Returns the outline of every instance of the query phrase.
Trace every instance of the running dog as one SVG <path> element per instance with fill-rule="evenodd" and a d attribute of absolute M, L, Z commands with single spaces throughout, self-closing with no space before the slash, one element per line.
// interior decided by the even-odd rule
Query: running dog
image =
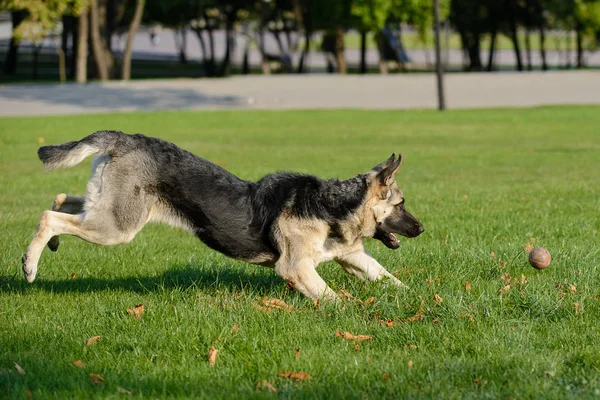
<path fill-rule="evenodd" d="M 423 225 L 404 208 L 404 196 L 394 180 L 403 158 L 394 155 L 369 171 L 346 180 L 322 180 L 313 176 L 284 172 L 267 175 L 257 182 L 244 181 L 219 166 L 165 141 L 139 134 L 131 135 L 115 131 L 99 131 L 81 140 L 43 147 L 37 151 L 47 170 L 72 167 L 91 155 L 99 155 L 93 160 L 92 172 L 84 198 L 61 194 L 56 197 L 52 209 L 42 212 L 37 232 L 21 262 L 27 282 L 33 282 L 36 276 L 39 258 L 46 244 L 53 252 L 59 248 L 59 235 L 73 235 L 90 242 L 102 245 L 113 245 L 130 242 L 147 222 L 163 222 L 190 232 L 211 248 L 233 258 L 274 268 L 275 272 L 297 290 L 311 299 L 334 299 L 338 296 L 317 273 L 316 268 L 323 261 L 336 260 L 346 272 L 364 280 L 376 281 L 384 278 L 401 287 L 406 287 L 366 252 L 363 242 L 365 238 L 376 238 L 392 249 L 400 247 L 395 233 L 408 237 L 416 237 L 424 231 Z"/>

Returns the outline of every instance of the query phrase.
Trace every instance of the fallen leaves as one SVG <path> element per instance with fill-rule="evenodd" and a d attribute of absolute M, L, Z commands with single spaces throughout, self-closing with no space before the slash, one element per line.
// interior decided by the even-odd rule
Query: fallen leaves
<path fill-rule="evenodd" d="M 121 387 L 117 387 L 117 390 L 119 393 L 131 396 L 132 394 L 131 392 Z"/>
<path fill-rule="evenodd" d="M 88 375 L 90 380 L 92 381 L 94 385 L 104 384 L 104 380 L 102 376 L 99 375 L 94 373 L 91 373 Z"/>
<path fill-rule="evenodd" d="M 207 354 L 206 356 L 208 360 L 210 368 L 211 367 L 213 367 L 215 365 L 217 356 L 219 350 L 217 348 L 216 350 L 214 346 L 211 346 L 211 348 Z"/>
<path fill-rule="evenodd" d="M 294 311 L 294 306 L 286 304 L 283 300 L 277 299 L 273 299 L 263 298 L 261 301 L 262 305 L 257 303 L 253 303 L 254 307 L 260 310 L 265 312 L 269 312 L 275 309 L 290 311 Z"/>
<path fill-rule="evenodd" d="M 300 359 L 300 348 L 296 348 L 295 353 L 294 351 L 294 356 L 296 359 Z"/>
<path fill-rule="evenodd" d="M 437 294 L 434 294 L 433 298 L 432 298 L 434 302 L 438 303 L 438 304 L 443 302 L 443 298 Z"/>
<path fill-rule="evenodd" d="M 381 320 L 382 325 L 384 325 L 388 327 L 392 327 L 396 325 L 396 322 L 393 320 L 388 318 L 387 320 Z"/>
<path fill-rule="evenodd" d="M 71 363 L 74 367 L 83 368 L 84 368 L 85 365 L 82 360 L 78 359 L 79 360 L 76 360 Z"/>
<path fill-rule="evenodd" d="M 308 380 L 312 379 L 312 376 L 307 373 L 301 371 L 297 372 L 285 372 L 279 371 L 279 375 L 282 377 L 289 379 L 299 380 L 303 381 L 304 380 Z"/>
<path fill-rule="evenodd" d="M 130 315 L 134 316 L 137 319 L 141 319 L 144 312 L 144 305 L 142 304 L 137 304 L 133 309 L 129 308 L 126 309 L 127 314 Z"/>
<path fill-rule="evenodd" d="M 17 371 L 19 375 L 24 376 L 26 375 L 26 372 L 24 370 L 18 363 L 14 362 L 14 366 Z"/>
<path fill-rule="evenodd" d="M 510 291 L 511 287 L 511 285 L 509 284 L 505 285 L 505 286 L 498 290 L 498 294 L 505 294 Z"/>
<path fill-rule="evenodd" d="M 91 336 L 87 341 L 87 346 L 91 346 L 96 344 L 101 340 L 101 336 Z"/>
<path fill-rule="evenodd" d="M 354 335 L 348 332 L 341 333 L 339 330 L 336 330 L 336 335 L 337 337 L 341 337 L 346 340 L 353 340 L 357 342 L 362 341 L 368 340 L 372 340 L 373 338 L 372 336 L 366 335 Z"/>
<path fill-rule="evenodd" d="M 465 281 L 464 287 L 467 292 L 471 292 L 472 288 L 472 286 L 469 281 Z"/>
<path fill-rule="evenodd" d="M 262 380 L 262 381 L 257 382 L 256 389 L 257 392 L 261 391 L 262 388 L 265 388 L 274 393 L 278 392 L 277 391 L 277 388 L 275 387 L 266 380 Z"/>

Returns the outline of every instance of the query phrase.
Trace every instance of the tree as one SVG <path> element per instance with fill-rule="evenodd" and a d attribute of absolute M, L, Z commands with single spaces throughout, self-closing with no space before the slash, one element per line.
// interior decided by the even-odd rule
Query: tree
<path fill-rule="evenodd" d="M 393 3 L 392 0 L 354 0 L 351 7 L 351 13 L 357 18 L 356 23 L 357 27 L 361 33 L 361 54 L 360 73 L 364 74 L 367 72 L 366 61 L 366 41 L 368 32 L 378 33 L 384 26 L 389 16 L 391 7 Z"/>
<path fill-rule="evenodd" d="M 15 73 L 17 65 L 18 53 L 19 42 L 15 35 L 13 30 L 10 42 L 8 51 L 5 58 L 3 66 L 3 73 L 6 75 L 11 75 Z M 21 24 L 25 18 L 26 12 L 22 10 L 12 10 L 11 12 L 12 26 L 15 28 Z M 2 8 L 9 9 L 6 1 L 0 4 Z"/>
<path fill-rule="evenodd" d="M 141 22 L 144 8 L 145 4 L 145 0 L 136 0 L 136 6 L 135 11 L 129 30 L 127 40 L 126 47 L 123 60 L 122 77 L 123 80 L 129 80 L 131 76 L 131 62 L 133 42 L 134 36 L 138 29 Z"/>
<path fill-rule="evenodd" d="M 62 18 L 62 16 L 78 5 L 81 0 L 4 0 L 1 6 L 13 10 L 25 11 L 25 17 L 14 27 L 13 32 L 14 39 L 18 42 L 24 39 L 30 40 L 35 43 L 41 43 L 46 36 L 57 29 L 58 23 Z M 66 78 L 65 55 L 60 44 L 56 42 L 56 48 L 59 58 L 59 73 L 60 81 L 64 82 Z M 34 54 L 34 79 L 37 75 L 37 50 Z"/>
<path fill-rule="evenodd" d="M 356 22 L 356 18 L 352 13 L 352 0 L 320 0 L 312 4 L 311 13 L 312 25 L 316 30 L 320 29 L 325 31 L 322 47 L 325 52 L 333 54 L 334 56 L 338 72 L 344 74 L 347 70 L 344 54 L 344 39 L 346 27 L 354 26 Z"/>

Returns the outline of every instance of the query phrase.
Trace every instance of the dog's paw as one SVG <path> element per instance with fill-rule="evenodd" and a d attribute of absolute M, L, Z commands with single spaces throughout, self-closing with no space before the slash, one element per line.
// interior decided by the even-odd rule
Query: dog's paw
<path fill-rule="evenodd" d="M 57 251 L 60 244 L 60 240 L 58 236 L 54 236 L 48 241 L 47 245 L 50 250 L 54 252 L 56 252 Z"/>
<path fill-rule="evenodd" d="M 33 268 L 29 265 L 28 264 L 28 257 L 25 253 L 22 257 L 22 269 L 25 277 L 28 282 L 31 283 L 35 280 L 36 275 L 37 271 L 37 268 Z"/>

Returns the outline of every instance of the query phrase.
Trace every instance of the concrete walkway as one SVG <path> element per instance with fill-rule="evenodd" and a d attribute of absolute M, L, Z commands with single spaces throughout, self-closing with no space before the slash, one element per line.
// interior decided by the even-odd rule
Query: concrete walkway
<path fill-rule="evenodd" d="M 393 109 L 435 108 L 437 104 L 435 75 L 431 74 L 397 74 L 393 75 L 342 76 L 336 75 L 291 75 L 235 77 L 224 79 L 188 79 L 98 83 L 87 84 L 39 85 L 28 84 L 0 85 L 0 116 L 68 114 L 143 110 L 186 109 L 332 109 L 340 108 Z M 553 104 L 600 104 L 600 72 L 587 71 L 569 72 L 498 73 L 492 74 L 450 74 L 446 76 L 447 104 L 449 108 L 520 107 Z"/>

